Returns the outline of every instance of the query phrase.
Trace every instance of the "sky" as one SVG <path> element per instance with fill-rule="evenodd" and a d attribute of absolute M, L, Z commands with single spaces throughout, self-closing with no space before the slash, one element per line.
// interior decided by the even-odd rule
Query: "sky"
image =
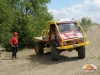
<path fill-rule="evenodd" d="M 54 20 L 65 19 L 72 19 L 73 18 L 79 20 L 83 17 L 91 18 L 92 21 L 98 23 L 100 23 L 100 0 L 51 0 L 51 2 L 47 5 L 48 7 L 48 11 L 54 16 Z"/>

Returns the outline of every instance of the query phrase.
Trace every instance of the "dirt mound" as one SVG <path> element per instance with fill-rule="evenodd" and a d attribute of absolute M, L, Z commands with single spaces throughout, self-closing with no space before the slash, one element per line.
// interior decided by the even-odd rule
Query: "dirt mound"
<path fill-rule="evenodd" d="M 100 58 L 100 26 L 99 25 L 95 25 L 93 26 L 92 26 L 88 29 L 87 34 L 88 39 L 90 43 L 89 44 L 88 46 L 87 44 L 87 56 L 91 57 L 92 59 L 92 57 L 98 59 Z"/>
<path fill-rule="evenodd" d="M 21 51 L 18 52 L 18 59 L 12 60 L 11 59 L 11 54 L 10 52 L 2 51 L 0 52 L 2 52 L 2 56 L 0 58 L 0 75 L 81 75 L 79 74 L 84 75 L 99 75 L 100 73 L 100 45 L 99 47 L 100 43 L 100 32 L 99 34 L 100 30 L 100 27 L 98 26 L 91 26 L 86 33 L 89 41 L 90 41 L 89 45 L 86 46 L 86 58 L 81 60 L 77 58 L 78 55 L 76 51 L 68 52 L 63 52 L 61 53 L 61 57 L 60 61 L 53 61 L 51 60 L 51 56 L 49 52 L 45 53 L 42 57 L 37 57 L 35 53 L 34 49 L 25 50 Z M 98 70 L 92 73 L 87 73 L 82 70 L 83 65 L 88 64 L 86 63 L 94 64 L 96 65 L 98 69 L 96 69 Z"/>

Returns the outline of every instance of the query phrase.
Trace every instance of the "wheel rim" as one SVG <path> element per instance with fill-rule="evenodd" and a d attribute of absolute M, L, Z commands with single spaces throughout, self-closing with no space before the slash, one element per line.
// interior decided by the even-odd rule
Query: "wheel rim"
<path fill-rule="evenodd" d="M 39 49 L 37 45 L 35 49 L 37 54 L 38 52 L 39 54 Z"/>

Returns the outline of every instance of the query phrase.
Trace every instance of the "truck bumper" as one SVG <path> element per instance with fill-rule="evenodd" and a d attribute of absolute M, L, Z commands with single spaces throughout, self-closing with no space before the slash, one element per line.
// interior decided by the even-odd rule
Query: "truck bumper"
<path fill-rule="evenodd" d="M 89 44 L 89 41 L 86 42 L 78 44 L 71 45 L 65 46 L 61 46 L 57 47 L 57 49 L 61 49 L 59 50 L 64 49 L 71 49 L 82 46 Z"/>

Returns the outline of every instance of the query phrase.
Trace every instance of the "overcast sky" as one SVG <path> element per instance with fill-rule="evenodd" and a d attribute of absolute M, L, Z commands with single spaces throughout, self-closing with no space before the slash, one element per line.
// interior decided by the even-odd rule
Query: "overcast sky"
<path fill-rule="evenodd" d="M 67 18 L 65 19 L 69 19 L 73 18 L 79 20 L 83 17 L 87 17 L 91 18 L 94 22 L 100 23 L 100 0 L 51 0 L 51 3 L 47 5 L 48 7 L 48 11 L 52 13 L 51 14 L 54 16 L 54 20 L 62 19 Z"/>

